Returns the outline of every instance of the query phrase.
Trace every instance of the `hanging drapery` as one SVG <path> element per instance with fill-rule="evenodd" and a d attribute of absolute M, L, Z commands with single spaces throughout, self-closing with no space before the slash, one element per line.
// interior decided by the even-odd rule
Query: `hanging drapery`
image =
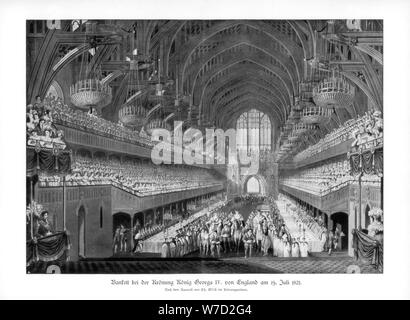
<path fill-rule="evenodd" d="M 356 250 L 359 257 L 377 268 L 382 271 L 383 265 L 383 243 L 377 239 L 373 238 L 362 232 L 354 228 L 353 233 L 353 239 L 354 249 Z"/>
<path fill-rule="evenodd" d="M 66 150 L 60 151 L 53 149 L 38 149 L 30 147 L 27 147 L 26 151 L 26 156 L 27 176 L 31 176 L 35 175 L 39 171 L 43 171 L 53 173 L 69 173 L 71 166 L 71 152 Z"/>
<path fill-rule="evenodd" d="M 353 154 L 355 155 L 350 155 L 350 162 L 351 174 L 354 176 L 358 175 L 361 171 L 361 166 L 360 164 L 361 158 L 360 154 Z"/>
<path fill-rule="evenodd" d="M 69 238 L 66 232 L 59 232 L 54 234 L 40 238 L 30 239 L 26 244 L 26 257 L 27 263 L 35 262 L 40 261 L 45 262 L 61 260 L 65 260 L 68 256 L 68 251 L 70 247 L 70 243 Z"/>
<path fill-rule="evenodd" d="M 363 172 L 366 174 L 372 174 L 373 172 L 373 163 L 374 153 L 372 152 L 364 152 L 362 155 L 362 164 Z"/>
<path fill-rule="evenodd" d="M 375 173 L 380 175 L 383 174 L 383 150 L 381 149 L 377 149 L 374 154 L 374 169 Z"/>
<path fill-rule="evenodd" d="M 383 149 L 377 149 L 372 151 L 366 151 L 362 153 L 355 153 L 349 155 L 351 171 L 351 175 L 356 175 L 361 173 L 370 174 L 383 174 Z"/>

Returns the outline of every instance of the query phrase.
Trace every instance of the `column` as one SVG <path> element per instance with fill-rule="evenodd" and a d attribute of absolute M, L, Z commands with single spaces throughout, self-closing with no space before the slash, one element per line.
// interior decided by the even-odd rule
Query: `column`
<path fill-rule="evenodd" d="M 133 222 L 134 218 L 134 214 L 131 214 L 130 217 L 131 217 L 130 226 L 130 246 L 131 244 L 130 250 L 132 254 L 132 250 L 134 247 L 134 227 Z"/>

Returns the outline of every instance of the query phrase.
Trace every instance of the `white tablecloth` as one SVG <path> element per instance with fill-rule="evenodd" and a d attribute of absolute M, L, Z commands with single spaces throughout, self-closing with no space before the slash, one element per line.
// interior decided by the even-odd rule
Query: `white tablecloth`
<path fill-rule="evenodd" d="M 176 236 L 177 230 L 196 220 L 205 215 L 206 215 L 215 209 L 222 207 L 225 203 L 225 201 L 220 201 L 208 207 L 203 209 L 186 219 L 181 222 L 174 225 L 166 229 L 162 232 L 158 233 L 147 239 L 143 243 L 142 248 L 142 252 L 161 253 L 162 244 L 164 243 L 165 238 L 172 238 Z"/>
<path fill-rule="evenodd" d="M 300 232 L 295 217 L 290 213 L 287 210 L 286 202 L 282 201 L 283 200 L 278 200 L 277 202 L 280 213 L 293 239 L 294 238 L 299 238 L 303 237 L 303 232 L 304 231 Z M 309 252 L 322 252 L 323 248 L 323 243 L 310 229 L 306 228 L 304 236 L 309 248 Z"/>

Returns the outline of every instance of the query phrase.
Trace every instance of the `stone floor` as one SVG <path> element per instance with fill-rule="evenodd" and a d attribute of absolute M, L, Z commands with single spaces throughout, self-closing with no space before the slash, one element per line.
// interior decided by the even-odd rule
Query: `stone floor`
<path fill-rule="evenodd" d="M 61 273 L 67 273 L 78 274 L 83 273 L 94 274 L 168 274 L 219 273 L 277 273 L 306 274 L 325 273 L 330 274 L 343 273 L 347 273 L 347 267 L 351 265 L 358 265 L 361 273 L 380 273 L 376 269 L 359 261 L 357 261 L 343 253 L 330 256 L 324 253 L 306 258 L 279 258 L 256 256 L 246 259 L 244 257 L 234 254 L 226 255 L 224 258 L 218 259 L 195 257 L 190 257 L 175 259 L 163 259 L 156 257 L 143 257 L 137 258 L 130 256 L 108 258 L 103 260 L 99 259 L 89 259 L 82 261 L 60 263 Z M 30 273 L 44 273 L 47 267 L 47 263 L 39 263 L 29 270 Z"/>
<path fill-rule="evenodd" d="M 131 259 L 113 260 L 92 260 L 73 262 L 60 263 L 61 273 L 80 274 L 86 273 L 91 274 L 182 274 L 213 273 L 279 273 L 277 271 L 268 266 L 253 264 L 249 264 L 245 261 L 226 261 L 214 259 L 195 259 L 191 258 L 187 259 L 158 259 L 154 258 L 150 259 L 139 260 Z M 45 273 L 47 267 L 47 263 L 39 263 L 29 271 L 32 273 Z"/>
<path fill-rule="evenodd" d="M 280 272 L 280 273 L 299 274 L 318 274 L 316 273 L 334 274 L 347 273 L 347 267 L 351 265 L 358 265 L 361 273 L 379 273 L 379 271 L 372 266 L 368 265 L 349 257 L 334 257 L 312 258 L 313 257 L 305 258 L 274 258 L 274 259 L 267 257 L 255 257 L 251 259 L 239 258 L 232 258 L 224 261 L 244 261 L 250 265 L 264 266 Z"/>

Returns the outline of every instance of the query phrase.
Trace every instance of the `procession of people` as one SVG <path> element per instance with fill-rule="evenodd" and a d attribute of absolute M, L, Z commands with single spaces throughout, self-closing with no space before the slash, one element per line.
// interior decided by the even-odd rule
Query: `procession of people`
<path fill-rule="evenodd" d="M 186 225 L 178 230 L 175 237 L 164 237 L 161 253 L 161 258 L 175 258 L 198 252 L 200 257 L 208 257 L 217 258 L 243 255 L 246 259 L 256 256 L 285 257 L 308 257 L 309 251 L 309 245 L 303 237 L 298 238 L 292 237 L 282 218 L 277 205 L 273 198 L 246 195 L 240 198 L 238 206 L 255 205 L 259 203 L 246 219 L 231 203 Z"/>

